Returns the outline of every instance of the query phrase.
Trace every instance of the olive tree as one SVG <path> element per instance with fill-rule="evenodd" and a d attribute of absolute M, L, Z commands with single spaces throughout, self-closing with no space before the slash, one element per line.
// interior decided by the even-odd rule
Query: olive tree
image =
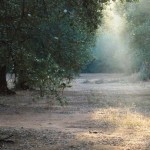
<path fill-rule="evenodd" d="M 11 91 L 7 88 L 6 75 L 7 72 L 14 73 L 17 79 L 17 85 L 22 88 L 32 85 L 37 86 L 44 89 L 48 82 L 51 88 L 57 88 L 64 81 L 72 79 L 74 75 L 78 74 L 80 70 L 85 63 L 90 60 L 91 55 L 90 54 L 91 48 L 94 43 L 94 38 L 95 32 L 100 22 L 100 18 L 102 6 L 102 2 L 106 2 L 106 0 L 76 0 L 78 1 L 70 0 L 26 0 L 1 0 L 0 7 L 0 21 L 1 19 L 0 28 L 0 93 L 11 93 Z"/>

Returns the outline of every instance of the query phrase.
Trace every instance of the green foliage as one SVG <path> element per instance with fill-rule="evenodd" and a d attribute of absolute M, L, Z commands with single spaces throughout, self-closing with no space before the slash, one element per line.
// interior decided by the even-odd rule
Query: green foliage
<path fill-rule="evenodd" d="M 9 72 L 16 73 L 19 83 L 26 82 L 33 86 L 39 87 L 42 91 L 45 89 L 50 89 L 51 92 L 58 89 L 62 82 L 67 82 L 74 77 L 74 75 L 78 74 L 84 64 L 88 62 L 91 58 L 91 48 L 94 43 L 95 30 L 96 30 L 100 21 L 100 17 L 102 8 L 101 3 L 97 0 L 87 0 L 76 0 L 78 1 L 70 0 L 29 0 L 6 0 L 8 1 L 1 0 L 0 9 L 0 18 L 1 22 L 0 27 L 0 41 L 1 45 L 0 50 L 0 64 L 6 65 Z"/>
<path fill-rule="evenodd" d="M 129 29 L 131 41 L 132 48 L 132 52 L 134 57 L 135 64 L 134 67 L 139 69 L 138 70 L 140 71 L 141 75 L 141 79 L 146 80 L 150 78 L 150 66 L 149 68 L 150 62 L 150 12 L 149 14 L 150 6 L 150 2 L 148 2 L 145 0 L 142 1 L 138 3 L 135 3 L 131 4 L 127 9 L 127 19 L 129 23 Z"/>

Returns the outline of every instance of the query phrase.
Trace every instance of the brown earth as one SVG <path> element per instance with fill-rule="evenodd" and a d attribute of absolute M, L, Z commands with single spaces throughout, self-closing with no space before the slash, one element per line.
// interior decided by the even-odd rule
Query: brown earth
<path fill-rule="evenodd" d="M 122 74 L 82 74 L 77 79 L 73 81 L 72 88 L 65 89 L 64 96 L 66 97 L 68 104 L 64 106 L 60 106 L 59 104 L 49 97 L 40 98 L 37 92 L 33 91 L 18 91 L 16 96 L 0 96 L 0 149 L 5 150 L 150 150 L 150 82 L 142 82 L 138 81 L 136 75 L 130 76 L 126 76 Z M 7 137 L 9 137 L 8 139 L 2 140 Z"/>

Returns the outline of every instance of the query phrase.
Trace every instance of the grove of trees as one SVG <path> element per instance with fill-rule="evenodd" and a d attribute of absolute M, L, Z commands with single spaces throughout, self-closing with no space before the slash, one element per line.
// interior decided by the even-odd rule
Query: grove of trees
<path fill-rule="evenodd" d="M 94 35 L 98 25 L 100 23 L 101 3 L 107 0 L 98 1 L 100 0 L 76 0 L 78 1 L 70 0 L 8 0 L 1 0 L 0 3 L 0 93 L 12 93 L 7 87 L 6 77 L 6 73 L 14 73 L 17 80 L 15 84 L 17 88 L 26 88 L 29 86 L 36 86 L 42 89 L 44 88 L 48 88 L 52 91 L 55 91 L 62 82 L 69 81 L 73 78 L 74 75 L 78 74 L 83 65 L 89 61 L 91 57 L 91 48 L 94 42 Z"/>
<path fill-rule="evenodd" d="M 142 80 L 145 80 L 150 79 L 150 11 L 149 13 L 150 7 L 150 1 L 144 0 L 142 0 L 138 3 L 130 4 L 127 8 L 127 20 L 129 24 L 129 28 L 128 29 L 130 34 L 131 42 L 130 40 L 131 47 L 131 51 L 133 62 L 133 71 L 137 71 L 136 72 L 140 71 L 140 75 Z"/>
<path fill-rule="evenodd" d="M 85 64 L 89 62 L 93 59 L 91 53 L 95 43 L 95 34 L 101 22 L 102 14 L 102 10 L 105 3 L 109 2 L 109 0 L 0 0 L 0 94 L 11 94 L 15 93 L 8 89 L 7 85 L 6 76 L 7 73 L 15 74 L 15 87 L 24 89 L 29 88 L 37 87 L 44 91 L 44 89 L 49 89 L 49 91 L 54 92 L 60 87 L 62 83 L 67 84 L 74 76 L 78 74 Z M 143 31 L 149 22 L 145 20 L 141 28 L 141 24 L 137 25 L 135 20 L 129 18 L 129 20 L 133 20 L 132 23 L 136 28 L 134 31 L 135 36 L 133 36 L 132 40 L 136 40 L 139 33 L 144 35 Z M 121 0 L 121 2 L 125 2 L 127 0 Z M 148 59 L 144 60 L 147 64 Z M 138 13 L 133 14 L 138 16 Z M 129 15 L 135 17 L 137 16 Z M 147 39 L 148 34 L 146 30 L 147 35 Z M 148 45 L 148 39 L 147 40 Z"/>

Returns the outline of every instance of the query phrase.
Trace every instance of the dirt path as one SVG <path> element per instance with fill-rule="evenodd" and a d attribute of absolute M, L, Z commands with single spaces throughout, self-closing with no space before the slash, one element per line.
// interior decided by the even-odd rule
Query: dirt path
<path fill-rule="evenodd" d="M 47 98 L 40 99 L 35 92 L 27 92 L 19 91 L 16 96 L 8 97 L 0 97 L 0 149 L 15 150 L 90 150 L 120 150 L 118 149 L 127 150 L 150 150 L 150 82 L 138 82 L 134 76 L 129 77 L 119 74 L 83 74 L 73 82 L 73 87 L 65 91 L 65 95 L 68 101 L 68 105 L 62 107 L 56 104 L 50 107 L 49 103 L 53 104 L 54 103 L 51 99 Z M 4 138 L 12 134 L 11 141 L 1 141 L 1 138 Z"/>

